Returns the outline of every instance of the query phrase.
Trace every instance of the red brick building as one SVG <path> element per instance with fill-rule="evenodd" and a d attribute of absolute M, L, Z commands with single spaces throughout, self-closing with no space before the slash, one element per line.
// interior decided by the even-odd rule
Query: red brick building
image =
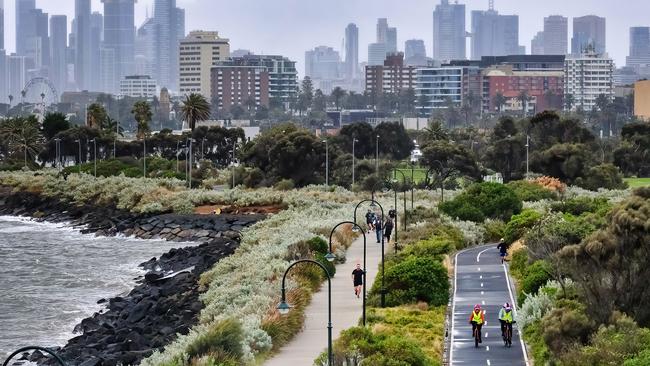
<path fill-rule="evenodd" d="M 497 111 L 496 97 L 500 92 L 506 99 L 506 104 L 502 107 L 503 111 L 522 111 L 522 104 L 519 96 L 524 92 L 528 95 L 527 112 L 534 113 L 549 109 L 562 109 L 564 84 L 562 71 L 556 70 L 544 70 L 516 71 L 509 65 L 488 67 L 482 71 L 483 96 L 484 108 L 490 111 Z"/>
<path fill-rule="evenodd" d="M 262 106 L 269 107 L 269 73 L 266 67 L 256 66 L 251 66 L 243 64 L 236 64 L 232 65 L 223 65 L 213 67 L 211 71 L 211 93 L 213 97 L 218 97 L 221 110 L 229 111 L 232 106 L 239 105 L 245 108 L 248 100 L 253 100 L 256 106 Z"/>
<path fill-rule="evenodd" d="M 416 73 L 416 68 L 412 66 L 404 66 L 404 54 L 400 52 L 388 55 L 383 65 L 366 66 L 365 75 L 366 80 L 365 85 L 365 89 L 369 94 L 378 93 L 396 94 L 403 90 L 411 88 L 415 89 Z"/>

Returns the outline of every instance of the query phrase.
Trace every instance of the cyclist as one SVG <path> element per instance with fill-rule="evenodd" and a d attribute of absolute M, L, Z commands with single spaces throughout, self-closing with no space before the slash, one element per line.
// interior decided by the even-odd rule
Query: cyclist
<path fill-rule="evenodd" d="M 502 337 L 505 339 L 505 331 L 509 328 L 512 335 L 512 325 L 514 321 L 513 315 L 512 308 L 510 304 L 506 302 L 500 310 L 499 313 L 499 320 L 501 324 Z"/>
<path fill-rule="evenodd" d="M 481 334 L 482 325 L 484 324 L 485 320 L 484 313 L 479 304 L 476 304 L 470 316 L 469 323 L 472 325 L 473 335 L 476 330 L 478 333 L 478 337 L 479 343 L 482 343 Z"/>
<path fill-rule="evenodd" d="M 502 265 L 507 254 L 507 251 L 508 247 L 503 238 L 501 238 L 499 244 L 497 245 L 497 249 L 499 249 L 501 260 Z"/>

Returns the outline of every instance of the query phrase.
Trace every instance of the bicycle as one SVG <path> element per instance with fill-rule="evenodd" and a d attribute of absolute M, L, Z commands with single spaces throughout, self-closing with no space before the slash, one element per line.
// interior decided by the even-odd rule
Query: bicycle
<path fill-rule="evenodd" d="M 480 339 L 480 328 L 478 324 L 473 324 L 473 335 L 475 342 L 475 348 L 477 348 L 479 347 Z"/>
<path fill-rule="evenodd" d="M 504 324 L 503 337 L 504 342 L 504 346 L 510 348 L 512 345 L 512 337 L 513 327 L 512 325 L 516 322 L 514 321 L 512 322 L 507 322 Z"/>

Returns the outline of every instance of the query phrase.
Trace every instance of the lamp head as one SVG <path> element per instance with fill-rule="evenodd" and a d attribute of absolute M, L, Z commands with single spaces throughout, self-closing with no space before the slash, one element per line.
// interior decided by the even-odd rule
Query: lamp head
<path fill-rule="evenodd" d="M 329 252 L 325 255 L 325 259 L 329 262 L 335 262 L 333 261 L 337 258 L 336 257 L 333 253 Z"/>
<path fill-rule="evenodd" d="M 358 233 L 360 231 L 358 227 L 359 226 L 354 225 L 352 228 L 352 230 L 354 233 Z"/>
<path fill-rule="evenodd" d="M 376 207 L 377 206 L 374 200 L 372 201 L 371 202 L 369 206 L 372 207 Z"/>
<path fill-rule="evenodd" d="M 277 309 L 281 315 L 285 315 L 288 314 L 291 308 L 291 306 L 284 300 L 282 300 L 277 307 Z"/>

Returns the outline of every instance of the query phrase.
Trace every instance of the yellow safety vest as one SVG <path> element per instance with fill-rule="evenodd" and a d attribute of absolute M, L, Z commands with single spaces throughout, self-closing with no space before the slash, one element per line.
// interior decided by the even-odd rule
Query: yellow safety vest
<path fill-rule="evenodd" d="M 503 314 L 504 314 L 502 318 L 500 319 L 506 321 L 510 323 L 513 321 L 512 312 L 513 311 L 508 312 L 504 310 Z"/>
<path fill-rule="evenodd" d="M 480 310 L 478 313 L 474 311 L 472 314 L 473 314 L 473 318 L 472 321 L 477 323 L 478 324 L 482 324 L 482 316 L 481 318 L 482 313 Z"/>

